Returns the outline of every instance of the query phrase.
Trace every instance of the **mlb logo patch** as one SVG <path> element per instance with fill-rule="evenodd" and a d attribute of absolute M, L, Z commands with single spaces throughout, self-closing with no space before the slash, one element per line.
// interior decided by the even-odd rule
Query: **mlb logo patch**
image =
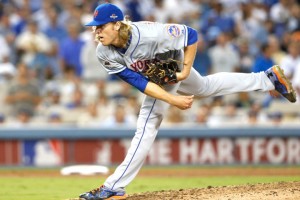
<path fill-rule="evenodd" d="M 113 14 L 109 17 L 113 19 L 119 18 L 118 17 L 118 16 L 114 14 Z"/>
<path fill-rule="evenodd" d="M 179 37 L 181 34 L 180 28 L 176 25 L 169 25 L 167 28 L 168 34 L 172 36 L 173 37 Z"/>

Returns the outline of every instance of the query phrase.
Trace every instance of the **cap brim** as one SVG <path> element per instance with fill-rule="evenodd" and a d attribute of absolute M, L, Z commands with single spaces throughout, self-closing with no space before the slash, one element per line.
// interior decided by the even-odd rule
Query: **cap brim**
<path fill-rule="evenodd" d="M 86 26 L 98 26 L 108 23 L 106 22 L 100 21 L 96 21 L 94 20 L 86 24 L 84 25 Z"/>

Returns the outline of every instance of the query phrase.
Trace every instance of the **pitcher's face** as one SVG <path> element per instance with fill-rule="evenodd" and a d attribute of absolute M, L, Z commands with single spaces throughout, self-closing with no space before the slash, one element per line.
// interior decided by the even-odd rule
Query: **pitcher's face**
<path fill-rule="evenodd" d="M 110 45 L 114 45 L 118 40 L 118 31 L 119 29 L 117 24 L 112 22 L 106 24 L 98 26 L 95 26 L 94 30 L 96 35 L 96 40 L 102 43 L 102 45 L 106 46 Z"/>

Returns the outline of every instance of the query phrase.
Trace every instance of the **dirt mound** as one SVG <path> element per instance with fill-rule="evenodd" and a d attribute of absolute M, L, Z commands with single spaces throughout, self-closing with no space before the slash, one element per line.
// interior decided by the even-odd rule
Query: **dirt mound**
<path fill-rule="evenodd" d="M 206 188 L 196 189 L 186 189 L 162 191 L 141 193 L 142 194 L 132 194 L 126 199 L 131 200 L 193 200 L 197 199 L 206 200 L 300 200 L 300 182 L 280 182 L 276 183 L 252 184 L 237 186 L 232 186 L 214 187 L 210 186 Z"/>

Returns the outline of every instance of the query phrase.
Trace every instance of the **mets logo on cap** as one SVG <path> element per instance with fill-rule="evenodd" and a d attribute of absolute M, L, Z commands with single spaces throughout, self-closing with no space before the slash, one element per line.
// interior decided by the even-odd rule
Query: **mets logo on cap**
<path fill-rule="evenodd" d="M 167 28 L 167 30 L 170 36 L 171 35 L 172 37 L 176 37 L 180 36 L 181 32 L 179 27 L 175 25 L 169 25 Z"/>
<path fill-rule="evenodd" d="M 94 14 L 94 18 L 96 18 L 98 15 L 98 10 L 95 10 Z"/>

